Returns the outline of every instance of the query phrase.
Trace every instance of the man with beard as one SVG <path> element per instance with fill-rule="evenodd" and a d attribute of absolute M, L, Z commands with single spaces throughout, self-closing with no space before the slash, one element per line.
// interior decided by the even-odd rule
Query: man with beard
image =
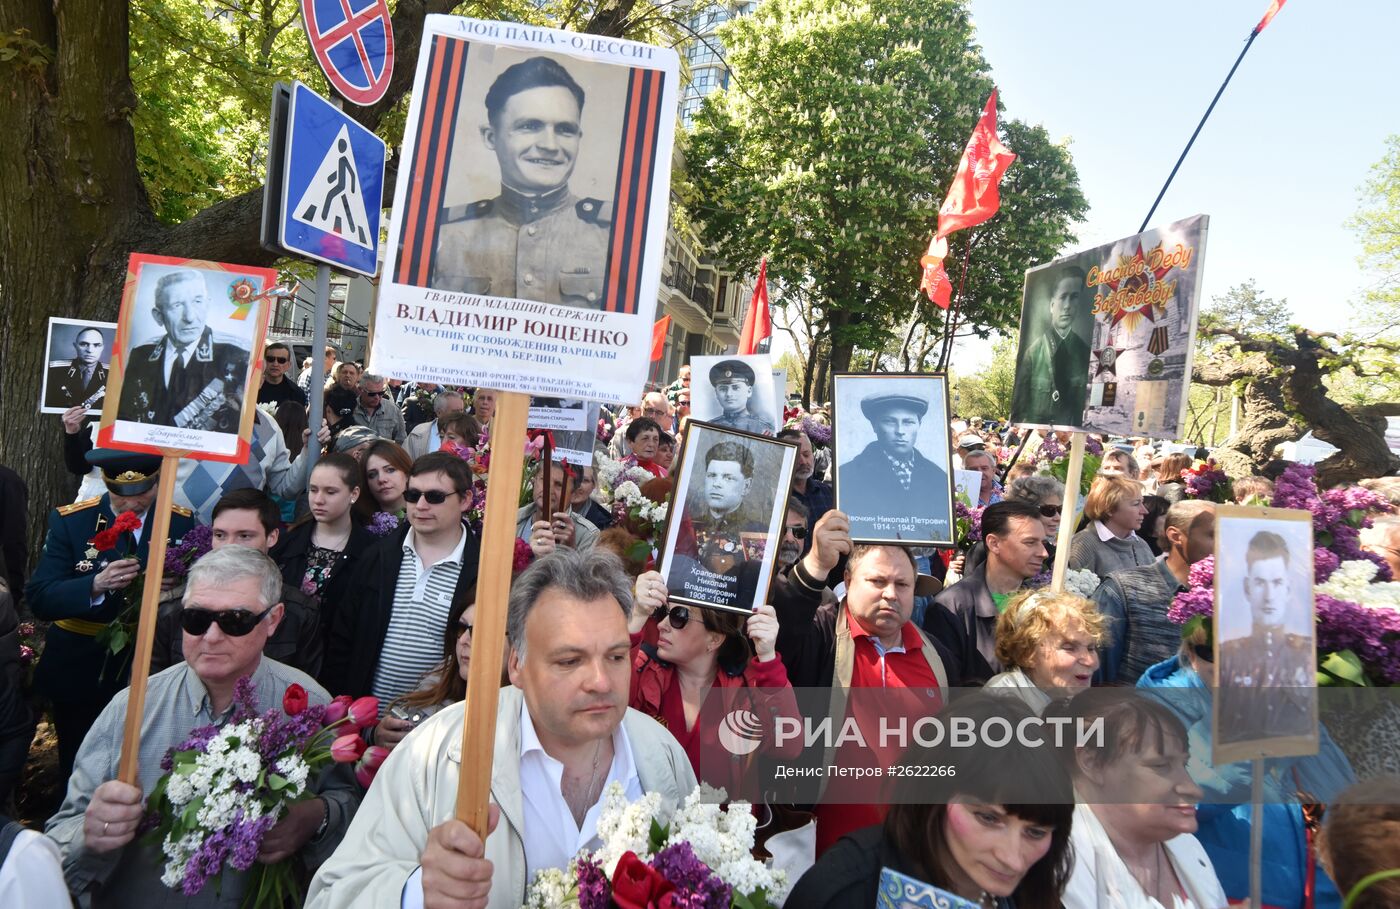
<path fill-rule="evenodd" d="M 699 502 L 683 518 L 675 549 L 675 557 L 667 587 L 681 596 L 728 605 L 751 606 L 759 562 L 747 558 L 745 543 L 766 545 L 767 524 L 744 517 L 744 504 L 751 490 L 754 466 L 753 455 L 744 442 L 726 439 L 711 446 L 704 455 L 705 470 L 702 495 Z"/>
<path fill-rule="evenodd" d="M 46 387 L 47 395 L 44 405 L 66 409 L 80 405 L 100 408 L 108 376 L 108 368 L 100 362 L 106 344 L 101 331 L 94 327 L 85 327 L 78 332 L 73 341 L 74 358 L 70 361 L 59 361 L 50 365 Z"/>
<path fill-rule="evenodd" d="M 859 454 L 838 467 L 838 486 L 842 494 L 841 507 L 850 517 L 852 538 L 872 540 L 942 540 L 951 537 L 948 473 L 920 453 L 916 447 L 921 422 L 929 408 L 928 400 L 905 393 L 878 393 L 864 397 L 859 407 L 869 422 L 876 438 Z"/>

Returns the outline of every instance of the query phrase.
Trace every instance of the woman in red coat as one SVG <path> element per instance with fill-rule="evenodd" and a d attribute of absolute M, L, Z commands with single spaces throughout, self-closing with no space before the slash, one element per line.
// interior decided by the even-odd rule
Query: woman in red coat
<path fill-rule="evenodd" d="M 798 754 L 802 736 L 793 736 L 781 747 L 776 746 L 776 718 L 783 716 L 800 719 L 796 698 L 784 666 L 775 649 L 779 624 L 772 606 L 765 604 L 748 614 L 667 603 L 667 592 L 662 575 L 650 570 L 638 576 L 630 630 L 632 634 L 632 673 L 629 704 L 666 726 L 686 751 L 698 778 L 711 785 L 725 787 L 731 799 L 751 799 L 762 794 L 745 792 L 760 782 L 754 774 L 745 775 L 757 755 L 780 756 Z M 720 743 L 719 727 L 736 710 L 747 710 L 753 720 L 738 725 L 739 732 L 762 737 L 762 744 L 748 755 L 737 755 Z M 721 697 L 708 698 L 715 687 L 722 691 Z"/>

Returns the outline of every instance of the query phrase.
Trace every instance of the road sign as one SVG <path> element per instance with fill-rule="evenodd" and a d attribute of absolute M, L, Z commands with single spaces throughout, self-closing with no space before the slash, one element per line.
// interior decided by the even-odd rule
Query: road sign
<path fill-rule="evenodd" d="M 351 102 L 363 106 L 373 105 L 385 94 L 393 70 L 394 48 L 391 20 L 385 0 L 301 0 L 303 22 L 312 50 L 333 88 Z"/>
<path fill-rule="evenodd" d="M 370 276 L 376 273 L 386 145 L 383 141 L 303 84 L 295 82 L 291 100 L 279 223 L 279 245 L 289 252 Z"/>

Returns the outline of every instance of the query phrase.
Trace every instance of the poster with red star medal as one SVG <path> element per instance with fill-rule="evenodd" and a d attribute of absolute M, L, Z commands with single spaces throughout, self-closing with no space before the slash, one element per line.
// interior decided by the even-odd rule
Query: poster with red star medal
<path fill-rule="evenodd" d="M 1018 363 L 1011 418 L 1014 423 L 1174 440 L 1180 433 L 1186 408 L 1198 314 L 1200 285 L 1209 217 L 1198 215 L 1065 257 L 1026 271 Z"/>

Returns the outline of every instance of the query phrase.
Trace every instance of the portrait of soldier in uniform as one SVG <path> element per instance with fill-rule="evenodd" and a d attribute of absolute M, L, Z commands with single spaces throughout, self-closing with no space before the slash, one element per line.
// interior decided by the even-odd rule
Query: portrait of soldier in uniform
<path fill-rule="evenodd" d="M 952 542 L 948 428 L 945 417 L 945 384 L 942 376 L 851 376 L 836 376 L 836 507 L 848 515 L 853 540 L 922 542 L 927 545 Z"/>
<path fill-rule="evenodd" d="M 142 275 L 158 272 L 150 316 L 162 332 L 133 346 L 126 359 L 116 420 L 212 432 L 237 433 L 248 379 L 250 343 L 247 339 L 215 332 L 209 324 L 212 311 L 225 317 L 235 308 L 224 293 L 212 293 L 202 272 L 194 268 L 158 269 L 147 265 Z M 130 328 L 139 333 L 143 327 L 133 319 Z"/>
<path fill-rule="evenodd" d="M 1311 626 L 1310 590 L 1302 589 L 1293 577 L 1293 562 L 1306 553 L 1292 554 L 1285 538 L 1272 530 L 1259 530 L 1250 535 L 1244 554 L 1243 598 L 1250 610 L 1250 630 L 1246 635 L 1222 639 L 1219 644 L 1218 689 L 1221 702 L 1218 737 L 1226 743 L 1314 734 L 1316 668 L 1314 638 L 1286 630 Z M 1222 576 L 1221 596 L 1235 584 Z M 1299 523 L 1310 532 L 1311 525 Z M 1223 547 L 1231 541 L 1222 538 Z"/>
<path fill-rule="evenodd" d="M 41 405 L 43 412 L 61 412 L 80 405 L 90 410 L 100 410 L 107 383 L 110 354 L 109 339 L 114 335 L 115 325 L 104 323 L 100 325 L 55 318 L 49 324 L 49 359 Z"/>
<path fill-rule="evenodd" d="M 766 354 L 741 358 L 696 357 L 693 364 L 708 380 L 709 389 L 702 388 L 697 400 L 693 402 L 692 417 L 724 427 L 762 435 L 773 435 L 776 431 L 775 421 L 768 411 L 774 400 L 771 369 Z"/>
<path fill-rule="evenodd" d="M 1056 269 L 1040 279 L 1028 277 L 1026 310 L 1022 316 L 1019 359 L 1014 387 L 1011 420 L 1017 423 L 1064 426 L 1077 426 L 1082 422 L 1087 391 L 1090 350 L 1085 336 L 1092 321 L 1092 297 L 1085 284 L 1086 272 L 1076 264 Z M 1040 305 L 1031 306 L 1032 298 Z"/>
<path fill-rule="evenodd" d="M 499 194 L 445 209 L 429 285 L 435 289 L 591 308 L 602 306 L 607 255 L 612 223 L 612 200 L 574 195 L 569 182 L 579 162 L 586 98 L 584 90 L 563 64 L 549 56 L 534 56 L 509 66 L 496 77 L 485 96 L 486 121 L 480 128 L 480 140 L 500 166 Z"/>

